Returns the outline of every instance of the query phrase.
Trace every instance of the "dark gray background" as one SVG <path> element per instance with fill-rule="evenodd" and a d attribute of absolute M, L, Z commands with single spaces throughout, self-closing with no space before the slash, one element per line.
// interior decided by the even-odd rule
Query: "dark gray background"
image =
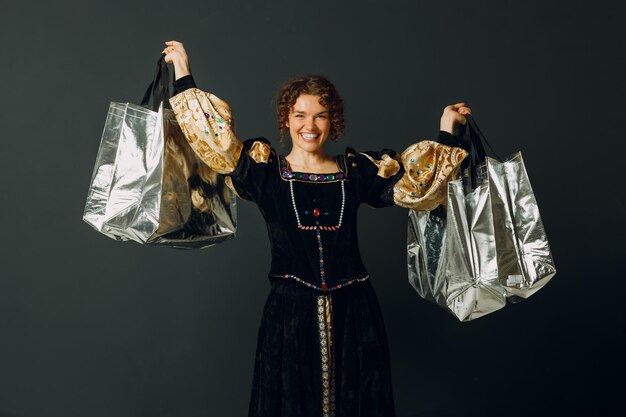
<path fill-rule="evenodd" d="M 275 90 L 286 77 L 302 73 L 324 73 L 339 87 L 347 106 L 347 135 L 332 151 L 351 145 L 362 151 L 389 147 L 399 151 L 419 139 L 435 137 L 443 106 L 460 101 L 469 103 L 485 135 L 503 156 L 522 149 L 558 266 L 557 276 L 534 297 L 470 323 L 459 323 L 443 310 L 420 299 L 406 280 L 406 211 L 398 208 L 360 210 L 360 245 L 385 317 L 391 349 L 397 416 L 471 416 L 626 415 L 623 399 L 626 338 L 624 306 L 624 211 L 623 184 L 624 8 L 619 2 L 461 1 L 434 2 L 324 1 L 48 2 L 15 4 L 3 0 L 0 15 L 2 104 L 1 195 L 2 238 L 0 292 L 0 417 L 244 416 L 247 412 L 257 328 L 268 287 L 269 248 L 264 223 L 254 204 L 240 203 L 238 238 L 202 251 L 183 251 L 116 242 L 98 233 L 80 220 L 109 101 L 139 102 L 166 39 L 184 41 L 198 85 L 229 101 L 237 117 L 240 137 L 266 136 L 277 146 L 272 103 Z"/>

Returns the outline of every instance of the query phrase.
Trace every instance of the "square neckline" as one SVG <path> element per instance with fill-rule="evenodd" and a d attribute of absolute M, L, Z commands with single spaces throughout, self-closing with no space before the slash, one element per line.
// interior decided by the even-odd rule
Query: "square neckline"
<path fill-rule="evenodd" d="M 294 180 L 317 183 L 324 182 L 332 182 L 347 179 L 347 170 L 345 164 L 345 157 L 342 155 L 335 155 L 333 158 L 335 162 L 336 166 L 339 171 L 324 173 L 317 173 L 301 171 L 292 171 L 289 163 L 284 155 L 278 155 L 279 161 L 279 172 L 282 179 L 289 181 Z"/>

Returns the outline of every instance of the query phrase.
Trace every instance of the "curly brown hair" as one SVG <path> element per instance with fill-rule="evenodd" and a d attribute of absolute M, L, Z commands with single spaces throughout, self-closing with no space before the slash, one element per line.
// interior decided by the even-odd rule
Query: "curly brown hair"
<path fill-rule="evenodd" d="M 343 101 L 333 84 L 325 77 L 318 75 L 305 75 L 289 79 L 279 88 L 276 98 L 276 111 L 277 121 L 280 132 L 280 143 L 284 144 L 285 132 L 289 130 L 286 126 L 289 115 L 298 97 L 303 94 L 320 96 L 319 102 L 328 109 L 330 122 L 331 126 L 329 138 L 333 141 L 337 141 L 343 133 L 344 129 L 344 114 Z"/>

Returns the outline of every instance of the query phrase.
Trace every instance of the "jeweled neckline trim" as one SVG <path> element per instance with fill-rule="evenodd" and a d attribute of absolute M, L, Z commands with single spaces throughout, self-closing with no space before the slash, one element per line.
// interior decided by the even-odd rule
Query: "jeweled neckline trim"
<path fill-rule="evenodd" d="M 346 173 L 342 171 L 331 173 L 325 173 L 321 174 L 296 171 L 292 171 L 289 169 L 287 160 L 283 155 L 279 155 L 279 164 L 280 174 L 283 179 L 291 180 L 295 179 L 296 180 L 312 182 L 325 182 L 343 180 L 346 178 Z M 334 157 L 334 158 L 337 165 L 341 170 L 338 156 Z"/>

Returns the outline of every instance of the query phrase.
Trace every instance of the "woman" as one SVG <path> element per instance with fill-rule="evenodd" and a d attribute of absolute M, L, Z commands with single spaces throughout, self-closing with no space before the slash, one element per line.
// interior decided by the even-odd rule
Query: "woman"
<path fill-rule="evenodd" d="M 333 85 L 325 78 L 318 76 L 299 77 L 286 82 L 278 93 L 277 113 L 281 139 L 288 130 L 292 146 L 288 155 L 279 155 L 263 137 L 240 142 L 231 128 L 231 115 L 228 105 L 213 95 L 197 89 L 190 74 L 187 55 L 181 42 L 169 41 L 163 51 L 166 61 L 174 65 L 176 94 L 170 101 L 179 123 L 190 145 L 201 159 L 218 172 L 225 175 L 227 183 L 239 197 L 256 202 L 266 222 L 272 249 L 272 261 L 269 277 L 272 285 L 260 325 L 249 415 L 267 417 L 342 416 L 394 416 L 388 347 L 380 309 L 358 250 L 356 212 L 361 202 L 377 208 L 393 205 L 429 210 L 444 202 L 446 181 L 456 176 L 466 151 L 427 140 L 411 146 L 400 156 L 393 151 L 361 152 L 348 148 L 344 154 L 333 157 L 324 152 L 325 141 L 338 139 L 343 131 L 343 104 Z M 464 123 L 470 109 L 460 103 L 445 107 L 441 122 L 440 142 L 458 143 L 451 134 L 456 123 Z"/>

